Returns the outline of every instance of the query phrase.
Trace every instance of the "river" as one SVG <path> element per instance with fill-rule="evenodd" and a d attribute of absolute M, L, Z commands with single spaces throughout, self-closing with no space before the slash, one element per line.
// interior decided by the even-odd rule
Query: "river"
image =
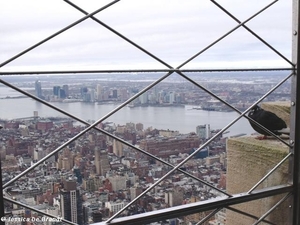
<path fill-rule="evenodd" d="M 128 107 L 123 108 L 105 120 L 106 122 L 109 121 L 123 125 L 130 122 L 137 123 L 143 123 L 145 128 L 152 126 L 153 128 L 162 129 L 178 130 L 181 133 L 196 132 L 196 125 L 210 124 L 211 129 L 221 129 L 235 119 L 239 115 L 235 112 L 222 112 L 198 110 L 192 109 L 192 106 L 187 105 L 184 107 L 155 107 L 151 106 L 145 107 L 136 107 L 132 108 Z M 64 116 L 64 115 L 30 98 L 11 98 L 9 99 L 0 99 L 1 108 L 0 117 L 2 119 L 13 119 L 33 116 L 33 111 L 38 111 L 38 115 L 42 117 L 57 116 Z M 68 103 L 54 102 L 52 104 L 84 120 L 97 120 L 108 114 L 118 106 L 117 104 L 104 104 L 77 102 Z M 230 131 L 229 136 L 243 133 L 250 134 L 254 132 L 246 119 L 241 118 L 238 122 L 228 129 Z"/>

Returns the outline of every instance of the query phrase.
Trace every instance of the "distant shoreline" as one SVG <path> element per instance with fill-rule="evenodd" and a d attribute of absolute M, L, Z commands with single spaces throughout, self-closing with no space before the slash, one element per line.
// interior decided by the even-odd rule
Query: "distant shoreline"
<path fill-rule="evenodd" d="M 7 96 L 5 97 L 1 97 L 0 99 L 15 99 L 26 98 L 30 98 L 27 96 Z"/>

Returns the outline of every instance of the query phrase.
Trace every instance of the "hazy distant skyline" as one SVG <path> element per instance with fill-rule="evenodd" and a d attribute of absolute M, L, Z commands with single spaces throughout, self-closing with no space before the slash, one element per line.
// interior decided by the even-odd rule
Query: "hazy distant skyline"
<path fill-rule="evenodd" d="M 170 1 L 164 0 L 139 1 L 135 0 L 121 0 L 94 16 L 173 67 L 177 66 L 238 25 L 236 21 L 229 17 L 209 0 Z M 161 69 L 166 67 L 111 32 L 91 19 L 88 19 L 43 44 L 12 62 L 2 67 L 0 71 L 41 70 L 107 69 L 145 69 L 152 68 Z M 17 54 L 79 19 L 86 16 L 63 1 L 57 0 L 46 1 L 30 0 L 12 0 L 8 1 L 0 0 L 0 33 L 0 64 Z M 289 67 L 289 64 L 242 27 L 241 27 L 185 66 L 184 68 L 230 68 L 253 67 L 258 68 L 281 67 Z M 245 25 L 251 29 L 287 58 L 291 60 L 292 20 L 292 1 L 285 0 L 277 2 Z M 264 7 L 273 1 L 267 0 L 224 0 L 216 1 L 241 21 L 244 21 Z M 79 0 L 74 0 L 73 3 L 90 13 L 111 2 L 106 0 L 99 1 L 91 0 L 87 1 Z"/>

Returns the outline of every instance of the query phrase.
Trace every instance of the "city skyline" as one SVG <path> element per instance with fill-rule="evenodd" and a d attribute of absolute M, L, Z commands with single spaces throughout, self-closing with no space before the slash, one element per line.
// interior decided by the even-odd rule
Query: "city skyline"
<path fill-rule="evenodd" d="M 48 159 L 46 163 L 40 166 L 40 169 L 9 186 L 5 191 L 23 201 L 30 202 L 35 201 L 39 204 L 39 208 L 60 217 L 76 222 L 76 216 L 83 212 L 79 209 L 74 211 L 74 208 L 79 207 L 84 211 L 84 220 L 89 221 L 93 210 L 100 210 L 104 219 L 112 215 L 125 206 L 129 199 L 137 196 L 144 184 L 144 176 L 148 177 L 146 181 L 151 183 L 155 177 L 161 177 L 168 169 L 154 161 L 145 157 L 145 155 L 127 147 L 123 144 L 96 131 L 92 131 L 78 142 L 73 143 Z M 32 120 L 20 122 L 6 121 L 2 135 L 4 139 L 8 140 L 6 148 L 1 147 L 4 176 L 4 182 L 9 181 L 9 177 L 19 170 L 23 170 L 28 167 L 31 162 L 40 160 L 47 154 L 51 153 L 56 146 L 65 138 L 80 132 L 84 127 L 74 127 L 71 121 L 56 121 L 55 124 L 49 120 L 32 118 Z M 160 157 L 175 164 L 188 154 L 192 153 L 206 137 L 194 134 L 182 134 L 168 130 L 144 129 L 142 125 L 129 123 L 124 126 L 111 127 L 105 124 L 99 126 L 132 144 L 138 146 L 148 152 Z M 218 164 L 215 168 L 224 168 L 224 155 L 207 159 L 208 153 L 198 155 L 193 163 L 199 162 L 210 165 L 221 161 L 223 166 Z M 158 194 L 160 201 L 165 198 L 168 206 L 180 205 L 186 195 L 184 189 L 189 189 L 189 185 L 185 185 L 186 187 L 181 190 L 181 198 L 173 200 L 171 190 L 168 196 L 164 196 L 160 193 Z M 224 140 L 209 146 L 213 155 L 223 154 L 224 148 Z M 183 177 L 175 175 L 176 182 L 190 182 Z M 206 189 L 201 190 L 207 198 L 217 195 L 208 193 Z M 207 172 L 203 171 L 203 174 L 216 176 L 218 172 L 214 171 Z M 128 210 L 129 214 L 136 214 L 135 208 Z M 143 204 L 136 211 L 145 211 Z M 125 192 L 126 189 L 127 194 L 123 196 L 117 193 Z M 94 196 L 98 193 L 102 194 L 100 198 Z M 152 211 L 154 205 L 146 209 Z M 109 209 L 109 213 L 105 214 L 105 208 Z M 183 148 L 178 151 L 178 144 Z M 160 147 L 164 151 L 156 151 Z M 39 139 L 34 138 L 40 133 Z M 79 192 L 82 198 L 78 198 Z M 81 146 L 80 142 L 86 144 Z M 11 136 L 13 130 L 14 137 Z M 97 201 L 92 200 L 96 197 Z"/>

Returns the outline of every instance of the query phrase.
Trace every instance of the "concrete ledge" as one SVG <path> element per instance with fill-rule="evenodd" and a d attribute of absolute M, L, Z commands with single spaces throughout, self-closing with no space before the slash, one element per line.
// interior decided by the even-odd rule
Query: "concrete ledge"
<path fill-rule="evenodd" d="M 253 137 L 242 137 L 240 138 L 236 138 L 228 139 L 227 144 L 228 163 L 227 170 L 227 192 L 231 194 L 235 194 L 248 191 L 276 165 L 288 154 L 289 150 L 284 144 L 276 140 L 258 140 Z M 234 208 L 236 208 L 244 211 L 259 217 L 263 215 L 266 212 L 282 198 L 282 196 L 275 196 L 273 197 L 259 200 L 239 205 Z M 260 185 L 257 189 L 270 187 L 282 184 L 286 184 L 288 181 L 288 161 L 283 164 Z M 235 213 L 231 211 L 227 211 L 227 223 L 232 225 L 251 224 L 255 222 L 255 220 L 245 216 Z M 272 213 L 267 219 L 277 224 L 285 224 L 288 208 L 285 204 L 277 213 Z M 282 219 L 282 223 L 278 222 Z"/>

